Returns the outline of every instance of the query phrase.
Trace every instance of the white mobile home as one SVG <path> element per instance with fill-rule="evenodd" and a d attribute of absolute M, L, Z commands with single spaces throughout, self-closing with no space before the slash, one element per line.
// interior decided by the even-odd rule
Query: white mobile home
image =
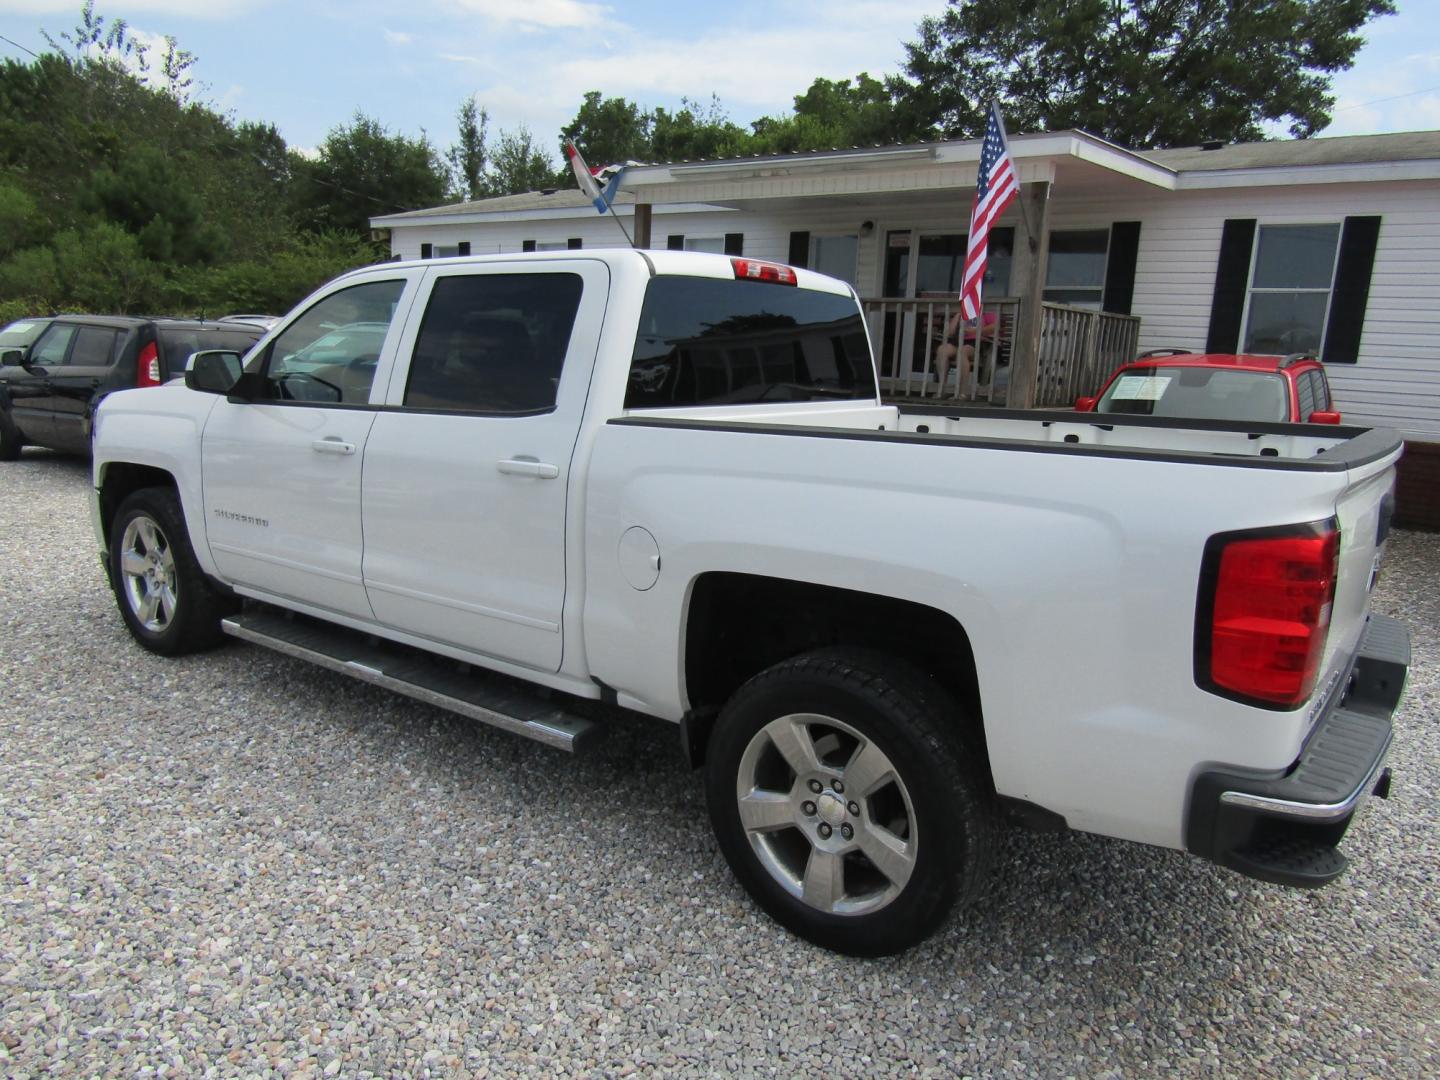
<path fill-rule="evenodd" d="M 1349 423 L 1398 427 L 1411 445 L 1402 473 L 1402 505 L 1409 520 L 1440 526 L 1440 131 L 1134 152 L 1077 131 L 1015 136 L 1009 141 L 1023 193 L 994 232 L 985 293 L 992 329 L 966 382 L 939 381 L 933 358 L 934 329 L 953 311 L 980 148 L 977 140 L 642 166 L 628 170 L 616 211 L 639 246 L 712 250 L 810 266 L 851 281 L 865 302 L 890 393 L 975 397 L 1016 407 L 1064 405 L 1138 350 L 1174 346 L 1198 351 L 1317 352 L 1326 363 L 1337 404 Z M 389 230 L 392 252 L 406 258 L 626 244 L 619 225 L 573 190 L 505 197 L 375 218 L 373 227 Z"/>

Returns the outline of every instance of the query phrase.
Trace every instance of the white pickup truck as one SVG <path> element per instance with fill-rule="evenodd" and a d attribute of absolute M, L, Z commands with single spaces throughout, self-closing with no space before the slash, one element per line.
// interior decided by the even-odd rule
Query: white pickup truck
<path fill-rule="evenodd" d="M 850 287 L 806 270 L 716 255 L 612 250 L 390 263 L 346 274 L 309 298 L 247 354 L 197 353 L 181 385 L 110 395 L 97 413 L 93 518 L 122 617 L 143 647 L 174 655 L 236 636 L 561 747 L 576 748 L 620 708 L 674 722 L 704 778 L 712 826 L 732 869 L 762 907 L 803 937 L 855 955 L 895 952 L 931 933 L 956 901 L 978 893 L 1004 820 L 1179 848 L 1266 881 L 1316 887 L 1344 870 L 1338 844 L 1363 797 L 1389 786 L 1384 763 L 1410 657 L 1406 628 L 1367 611 L 1390 515 L 1397 437 L 1376 429 L 1164 421 L 1135 417 L 896 407 L 882 403 L 862 311 Z"/>

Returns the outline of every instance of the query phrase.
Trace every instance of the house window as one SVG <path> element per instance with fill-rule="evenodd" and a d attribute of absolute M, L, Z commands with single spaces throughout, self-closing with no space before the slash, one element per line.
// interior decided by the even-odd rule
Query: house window
<path fill-rule="evenodd" d="M 1257 230 L 1242 342 L 1243 352 L 1267 354 L 1320 353 L 1333 284 L 1340 231 L 1339 223 L 1296 225 L 1261 225 Z"/>
<path fill-rule="evenodd" d="M 709 252 L 721 254 L 725 254 L 725 240 L 723 236 L 709 237 L 697 237 L 685 236 L 684 241 L 684 250 L 689 251 Z"/>
<path fill-rule="evenodd" d="M 1043 299 L 1050 302 L 1099 310 L 1102 306 L 1110 233 L 1108 228 L 1051 232 Z"/>
<path fill-rule="evenodd" d="M 812 236 L 806 265 L 820 273 L 843 280 L 855 287 L 858 250 L 858 237 L 854 235 L 838 236 Z"/>
<path fill-rule="evenodd" d="M 438 258 L 458 257 L 461 253 L 459 245 L 433 245 L 433 257 Z"/>
<path fill-rule="evenodd" d="M 569 249 L 569 240 L 562 240 L 560 241 L 541 241 L 537 242 L 535 250 L 542 251 L 561 251 Z"/>

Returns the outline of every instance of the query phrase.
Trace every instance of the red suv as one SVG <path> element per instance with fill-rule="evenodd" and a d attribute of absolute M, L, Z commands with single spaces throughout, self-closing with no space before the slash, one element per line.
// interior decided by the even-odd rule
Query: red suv
<path fill-rule="evenodd" d="M 1194 354 L 1178 349 L 1152 350 L 1116 370 L 1097 397 L 1080 397 L 1074 405 L 1077 411 L 1179 418 L 1338 424 L 1342 418 L 1333 405 L 1324 367 L 1314 355 L 1301 353 L 1284 356 L 1240 354 Z"/>

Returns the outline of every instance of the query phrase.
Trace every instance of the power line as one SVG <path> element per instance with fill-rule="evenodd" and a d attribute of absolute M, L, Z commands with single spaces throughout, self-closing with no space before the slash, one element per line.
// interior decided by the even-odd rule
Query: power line
<path fill-rule="evenodd" d="M 25 46 L 7 37 L 0 35 L 0 40 L 17 48 L 37 59 L 41 58 L 37 53 Z"/>
<path fill-rule="evenodd" d="M 1440 85 L 1435 86 L 1375 100 L 1348 106 L 1333 111 L 1337 113 L 1365 107 L 1433 92 L 1440 91 Z"/>

